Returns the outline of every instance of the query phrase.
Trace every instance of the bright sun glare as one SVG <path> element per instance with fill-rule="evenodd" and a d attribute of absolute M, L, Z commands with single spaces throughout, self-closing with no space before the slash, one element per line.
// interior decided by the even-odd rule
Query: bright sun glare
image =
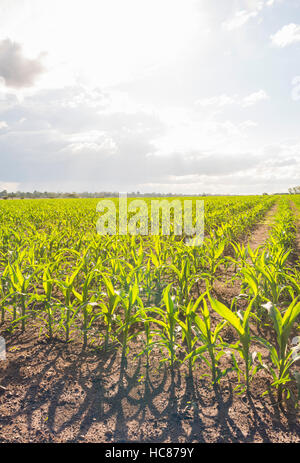
<path fill-rule="evenodd" d="M 52 1 L 50 9 L 44 10 L 40 0 L 35 2 L 35 14 L 40 21 L 32 21 L 32 10 L 21 30 L 15 29 L 15 39 L 25 39 L 28 49 L 32 54 L 47 50 L 46 63 L 54 69 L 59 62 L 61 76 L 62 68 L 66 69 L 94 85 L 112 85 L 142 75 L 152 69 L 169 63 L 187 49 L 197 28 L 202 27 L 195 9 L 194 2 L 184 2 L 177 0 L 154 0 L 150 1 L 140 0 L 78 0 Z M 23 20 L 26 15 L 26 11 L 23 11 Z M 33 40 L 38 36 L 39 40 Z"/>

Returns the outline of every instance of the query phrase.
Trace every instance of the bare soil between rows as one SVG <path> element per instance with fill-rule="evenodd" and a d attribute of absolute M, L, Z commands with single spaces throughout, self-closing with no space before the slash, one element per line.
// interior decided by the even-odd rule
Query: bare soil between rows
<path fill-rule="evenodd" d="M 295 204 L 296 203 L 291 202 L 291 208 L 295 215 L 297 220 L 296 225 L 296 233 L 294 247 L 294 251 L 292 254 L 293 261 L 296 265 L 300 266 L 300 213 L 298 209 Z"/>
<path fill-rule="evenodd" d="M 269 380 L 263 372 L 259 372 L 252 385 L 251 395 L 238 395 L 233 390 L 237 384 L 235 375 L 227 376 L 215 390 L 210 384 L 210 378 L 199 379 L 203 371 L 200 364 L 196 366 L 192 382 L 183 366 L 176 368 L 174 377 L 167 366 L 161 365 L 155 360 L 148 370 L 144 364 L 144 358 L 134 359 L 135 351 L 139 353 L 140 345 L 132 343 L 126 368 L 121 367 L 120 354 L 113 350 L 109 353 L 89 348 L 84 351 L 75 340 L 68 344 L 58 341 L 49 342 L 45 339 L 38 339 L 37 333 L 29 331 L 23 334 L 19 333 L 7 335 L 7 361 L 0 364 L 0 443 L 53 442 L 139 442 L 172 443 L 201 442 L 213 443 L 248 442 L 300 442 L 300 421 L 299 412 L 289 404 L 284 408 L 279 407 L 273 394 L 264 397 L 260 395 L 268 388 Z"/>
<path fill-rule="evenodd" d="M 259 246 L 263 246 L 268 238 L 278 207 L 276 202 L 269 210 L 260 222 L 257 223 L 254 229 L 249 238 L 248 243 L 244 244 L 249 244 L 250 248 L 255 251 Z"/>

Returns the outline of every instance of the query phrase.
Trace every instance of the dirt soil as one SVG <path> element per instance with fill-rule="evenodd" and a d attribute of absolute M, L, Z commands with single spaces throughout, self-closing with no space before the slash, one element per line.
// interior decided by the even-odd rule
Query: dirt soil
<path fill-rule="evenodd" d="M 210 386 L 210 378 L 199 379 L 203 371 L 196 365 L 193 382 L 188 377 L 184 367 L 176 368 L 174 378 L 166 366 L 153 366 L 147 371 L 142 358 L 134 360 L 134 350 L 139 351 L 139 344 L 132 345 L 128 360 L 127 367 L 120 367 L 120 355 L 114 351 L 108 354 L 89 348 L 85 352 L 75 340 L 69 344 L 57 341 L 49 342 L 44 339 L 38 339 L 37 333 L 28 331 L 24 334 L 18 333 L 7 335 L 7 362 L 0 362 L 0 442 L 160 442 L 211 442 L 300 442 L 300 413 L 288 405 L 280 409 L 273 394 L 262 397 L 262 393 L 268 388 L 269 380 L 260 371 L 252 385 L 251 395 L 238 395 L 233 390 L 237 383 L 234 375 L 225 378 L 217 390 Z"/>
<path fill-rule="evenodd" d="M 300 213 L 298 209 L 295 204 L 296 203 L 291 202 L 291 206 L 293 211 L 298 219 L 296 225 L 296 234 L 294 246 L 294 252 L 292 256 L 295 263 L 298 264 L 300 263 Z"/>
<path fill-rule="evenodd" d="M 250 248 L 255 251 L 258 247 L 264 245 L 269 235 L 271 229 L 274 222 L 274 218 L 276 214 L 278 206 L 276 202 L 263 218 L 261 222 L 258 222 L 255 226 L 255 228 L 251 234 L 248 243 L 243 244 L 249 244 Z"/>

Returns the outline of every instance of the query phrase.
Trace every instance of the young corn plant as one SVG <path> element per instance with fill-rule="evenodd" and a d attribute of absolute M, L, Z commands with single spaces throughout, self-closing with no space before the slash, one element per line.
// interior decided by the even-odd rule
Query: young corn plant
<path fill-rule="evenodd" d="M 249 321 L 254 300 L 252 299 L 247 308 L 243 313 L 239 312 L 239 317 L 236 315 L 222 303 L 213 298 L 208 294 L 211 307 L 225 320 L 235 329 L 239 338 L 239 344 L 227 346 L 237 351 L 244 362 L 245 366 L 245 387 L 240 391 L 243 392 L 246 390 L 248 394 L 250 390 L 250 382 L 258 368 L 253 366 L 253 356 L 250 355 L 250 347 L 251 339 Z"/>
<path fill-rule="evenodd" d="M 140 243 L 139 248 L 137 243 L 133 242 L 131 245 L 131 256 L 134 263 L 134 267 L 139 271 L 137 272 L 139 275 L 139 272 L 142 266 L 144 257 L 144 252 L 143 247 Z M 139 281 L 139 279 L 137 276 L 137 280 Z M 135 236 L 131 237 L 134 238 L 135 238 Z"/>
<path fill-rule="evenodd" d="M 225 262 L 225 258 L 221 258 L 225 248 L 226 240 L 218 240 L 211 235 L 211 238 L 207 238 L 204 243 L 205 247 L 205 252 L 204 257 L 200 260 L 202 260 L 202 267 L 207 270 L 200 275 L 206 278 L 208 282 L 210 287 L 212 287 L 213 282 L 216 278 L 216 272 L 220 265 Z"/>
<path fill-rule="evenodd" d="M 143 286 L 146 294 L 147 300 L 147 305 L 150 305 L 151 301 L 151 297 L 155 288 L 153 274 L 151 271 L 151 263 L 149 257 L 146 264 L 146 265 L 144 269 L 143 282 Z"/>
<path fill-rule="evenodd" d="M 249 256 L 249 246 L 247 247 L 237 242 L 232 242 L 230 243 L 234 251 L 234 257 L 226 257 L 229 261 L 234 263 L 234 269 L 235 273 L 236 273 L 239 267 L 244 268 L 247 264 L 247 260 Z"/>
<path fill-rule="evenodd" d="M 122 363 L 123 365 L 128 353 L 128 343 L 137 333 L 131 336 L 130 336 L 129 332 L 131 327 L 138 321 L 138 312 L 135 311 L 136 305 L 140 303 L 139 294 L 139 286 L 136 280 L 133 285 L 129 287 L 129 292 L 125 297 L 121 297 L 121 303 L 124 309 L 124 319 L 118 331 L 122 333 Z"/>
<path fill-rule="evenodd" d="M 53 338 L 53 327 L 54 317 L 52 299 L 52 293 L 54 284 L 54 280 L 51 275 L 51 272 L 49 266 L 44 270 L 43 275 L 43 282 L 44 296 L 45 308 L 47 313 L 48 319 L 48 332 L 50 340 Z"/>
<path fill-rule="evenodd" d="M 241 268 L 237 277 L 242 280 L 242 292 L 248 291 L 249 295 L 257 297 L 257 304 L 259 297 L 261 300 L 270 299 L 275 303 L 276 303 L 284 292 L 286 292 L 288 288 L 285 281 L 285 269 L 277 267 L 278 258 L 275 262 L 272 257 L 264 250 L 263 252 L 254 255 L 251 250 L 250 257 L 251 255 L 252 264 L 247 264 Z M 283 263 L 287 257 L 281 255 Z M 276 257 L 279 258 L 279 253 Z"/>
<path fill-rule="evenodd" d="M 145 346 L 140 353 L 137 354 L 137 357 L 146 354 L 146 368 L 149 368 L 150 364 L 149 358 L 149 354 L 155 345 L 155 342 L 153 342 L 153 330 L 151 330 L 151 324 L 154 320 L 151 316 L 151 312 L 153 312 L 153 307 L 145 307 L 141 299 L 140 301 L 140 307 L 137 313 L 138 321 L 143 323 L 145 340 L 144 345 Z"/>
<path fill-rule="evenodd" d="M 121 287 L 121 288 L 124 292 L 128 292 L 130 287 L 132 283 L 136 277 L 135 270 L 135 268 L 131 263 L 118 259 L 118 279 L 120 283 Z"/>
<path fill-rule="evenodd" d="M 34 274 L 26 274 L 25 277 L 20 268 L 19 263 L 12 263 L 12 265 L 8 264 L 8 269 L 10 277 L 10 282 L 15 294 L 17 298 L 14 305 L 13 320 L 14 324 L 21 320 L 22 331 L 25 332 L 26 316 L 27 318 L 26 311 L 26 301 L 28 294 L 28 290 L 30 283 L 30 281 Z M 21 306 L 21 317 L 17 317 L 17 309 L 16 302 L 19 301 Z"/>
<path fill-rule="evenodd" d="M 162 277 L 165 266 L 162 259 L 162 254 L 158 254 L 151 251 L 150 257 L 152 265 L 153 265 L 154 269 L 154 290 L 155 298 L 154 302 L 155 304 L 159 304 L 161 299 L 162 289 Z"/>
<path fill-rule="evenodd" d="M 9 284 L 9 277 L 8 264 L 4 269 L 4 270 L 1 277 L 0 278 L 0 298 L 1 320 L 1 324 L 3 325 L 5 321 L 6 311 L 6 302 L 7 300 L 12 298 L 13 296 L 13 289 Z"/>
<path fill-rule="evenodd" d="M 97 317 L 97 315 L 93 313 L 93 306 L 97 305 L 95 299 L 96 299 L 95 295 L 90 298 L 89 290 L 92 282 L 95 275 L 95 270 L 90 270 L 90 271 L 86 268 L 87 273 L 85 277 L 81 292 L 77 291 L 73 286 L 72 290 L 74 295 L 80 303 L 80 309 L 82 309 L 83 315 L 83 323 L 82 327 L 83 335 L 83 348 L 87 347 L 88 336 L 88 332 L 90 329 L 93 322 Z"/>
<path fill-rule="evenodd" d="M 282 280 L 282 273 L 277 271 L 271 263 L 267 264 L 269 265 L 264 264 L 256 267 L 256 269 L 262 276 L 261 280 L 262 292 L 266 298 L 270 299 L 274 304 L 278 304 L 281 294 L 287 290 L 288 286 Z"/>
<path fill-rule="evenodd" d="M 4 302 L 5 296 L 5 292 L 4 288 L 5 284 L 5 280 L 2 278 L 0 278 L 0 300 L 1 318 L 1 324 L 4 324 L 5 318 L 5 307 Z"/>
<path fill-rule="evenodd" d="M 195 349 L 189 354 L 187 358 L 198 356 L 200 356 L 210 368 L 212 376 L 212 382 L 214 386 L 227 372 L 228 368 L 223 371 L 222 372 L 218 366 L 220 358 L 224 355 L 220 333 L 227 323 L 225 320 L 217 324 L 214 330 L 212 330 L 210 313 L 208 307 L 206 300 L 201 296 L 198 300 L 202 301 L 202 307 L 200 310 L 201 317 L 193 310 L 192 317 L 198 339 L 203 343 L 203 345 Z M 209 359 L 202 355 L 206 350 L 209 355 Z"/>
<path fill-rule="evenodd" d="M 285 276 L 286 280 L 289 282 L 289 286 L 288 288 L 290 295 L 291 299 L 294 300 L 297 294 L 300 294 L 300 271 L 296 269 L 294 269 L 294 271 L 293 275 L 291 275 L 287 273 Z"/>
<path fill-rule="evenodd" d="M 81 266 L 78 266 L 75 270 L 71 275 L 72 276 L 67 275 L 64 280 L 56 280 L 56 282 L 60 288 L 64 297 L 64 302 L 62 314 L 61 323 L 65 331 L 65 341 L 69 343 L 70 333 L 70 327 L 73 320 L 72 315 L 73 309 L 73 305 L 71 300 L 71 296 L 73 292 L 75 285 L 75 280 L 81 270 Z"/>
<path fill-rule="evenodd" d="M 198 298 L 195 302 L 191 300 L 187 305 L 181 307 L 184 319 L 182 320 L 179 313 L 176 316 L 177 323 L 181 327 L 182 331 L 182 343 L 187 345 L 185 349 L 187 355 L 184 360 L 184 361 L 188 360 L 189 370 L 189 377 L 192 377 L 192 373 L 193 365 L 196 359 L 196 355 L 199 355 L 200 353 L 199 349 L 203 352 L 207 349 L 207 345 L 203 346 L 195 350 L 195 346 L 198 339 L 196 335 L 194 327 L 195 321 L 199 317 L 195 314 L 198 308 L 200 303 L 204 296 L 204 294 Z"/>
<path fill-rule="evenodd" d="M 178 301 L 181 306 L 188 299 L 190 291 L 194 284 L 196 277 L 195 275 L 191 275 L 191 265 L 189 260 L 185 259 L 180 262 L 181 266 L 179 269 L 174 265 L 169 266 L 176 276 L 178 284 L 177 288 Z"/>
<path fill-rule="evenodd" d="M 175 301 L 175 299 L 170 293 L 172 284 L 169 284 L 163 292 L 163 297 L 164 309 L 160 308 L 151 308 L 151 311 L 156 314 L 159 318 L 152 318 L 151 320 L 154 324 L 158 325 L 160 329 L 155 331 L 159 337 L 159 341 L 156 343 L 166 350 L 169 356 L 161 358 L 161 362 L 170 362 L 172 374 L 174 370 L 174 365 L 177 358 L 176 353 L 177 348 L 180 346 L 176 338 L 177 338 L 178 328 L 181 329 L 178 325 L 178 305 Z"/>
<path fill-rule="evenodd" d="M 270 372 L 274 380 L 272 384 L 274 386 L 278 389 L 278 401 L 282 402 L 286 383 L 290 382 L 290 371 L 293 364 L 300 359 L 300 354 L 299 349 L 288 349 L 289 338 L 292 328 L 300 313 L 300 303 L 297 297 L 289 306 L 282 316 L 276 305 L 274 305 L 270 300 L 267 307 L 276 335 L 276 345 L 274 345 L 265 339 L 259 337 L 255 337 L 256 340 L 266 347 L 269 351 L 274 368 L 270 366 L 266 366 L 261 360 L 261 356 L 259 357 L 261 366 Z"/>
<path fill-rule="evenodd" d="M 102 274 L 102 278 L 105 285 L 106 290 L 106 294 L 101 293 L 109 298 L 107 302 L 101 302 L 100 305 L 105 322 L 106 326 L 104 346 L 105 351 L 107 351 L 112 331 L 112 327 L 113 321 L 115 317 L 115 311 L 121 299 L 119 292 L 115 290 L 114 286 L 108 277 Z"/>

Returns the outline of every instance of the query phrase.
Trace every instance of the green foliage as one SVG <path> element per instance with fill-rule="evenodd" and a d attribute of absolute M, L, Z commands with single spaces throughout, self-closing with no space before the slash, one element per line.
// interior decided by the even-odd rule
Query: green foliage
<path fill-rule="evenodd" d="M 240 389 L 249 388 L 252 379 L 261 367 L 272 375 L 274 385 L 282 396 L 283 386 L 291 381 L 299 381 L 294 367 L 299 348 L 292 345 L 293 331 L 299 329 L 299 264 L 291 265 L 296 231 L 296 213 L 290 206 L 291 197 L 205 197 L 205 238 L 203 246 L 191 247 L 186 245 L 186 235 L 130 236 L 125 235 L 101 236 L 96 233 L 98 199 L 49 199 L 0 202 L 0 301 L 1 329 L 26 330 L 28 325 L 35 326 L 51 340 L 63 337 L 66 342 L 79 338 L 85 348 L 94 344 L 106 351 L 120 347 L 124 363 L 134 342 L 140 348 L 137 356 L 145 356 L 147 367 L 151 367 L 154 356 L 160 355 L 161 362 L 168 364 L 173 372 L 178 365 L 187 365 L 190 375 L 194 374 L 196 362 L 200 362 L 213 384 L 217 384 L 232 370 L 245 378 L 245 385 L 240 384 Z M 266 244 L 254 250 L 241 242 L 277 200 L 277 209 Z M 231 272 L 233 281 L 237 281 L 242 290 L 226 305 L 216 297 L 216 287 L 222 280 L 224 273 Z M 237 341 L 231 344 L 223 341 L 224 326 L 231 326 L 235 332 Z M 274 328 L 276 343 L 268 336 L 258 335 L 258 329 L 270 325 Z M 270 351 L 270 361 L 266 363 L 258 350 L 262 345 Z M 292 201 L 300 209 L 300 198 L 293 194 Z M 222 363 L 229 350 L 231 359 L 226 366 Z M 227 274 L 227 284 L 232 281 Z"/>

